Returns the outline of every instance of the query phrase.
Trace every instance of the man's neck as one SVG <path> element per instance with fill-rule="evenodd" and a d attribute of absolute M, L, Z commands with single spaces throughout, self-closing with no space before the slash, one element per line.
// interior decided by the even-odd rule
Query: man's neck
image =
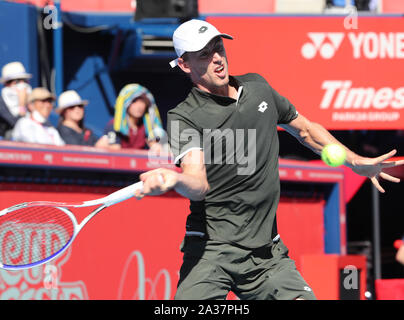
<path fill-rule="evenodd" d="M 221 96 L 233 98 L 233 99 L 237 100 L 238 92 L 238 84 L 234 81 L 229 81 L 229 83 L 225 86 L 216 88 L 212 90 L 205 87 L 197 84 L 196 87 L 201 90 L 213 94 Z"/>
<path fill-rule="evenodd" d="M 228 96 L 236 100 L 237 100 L 238 94 L 238 86 L 229 84 L 228 87 L 229 87 L 228 92 Z"/>

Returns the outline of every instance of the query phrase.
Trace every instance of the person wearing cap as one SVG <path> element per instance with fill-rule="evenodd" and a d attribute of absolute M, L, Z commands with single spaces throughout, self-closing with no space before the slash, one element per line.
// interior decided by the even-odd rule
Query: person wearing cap
<path fill-rule="evenodd" d="M 230 35 L 219 32 L 216 27 L 205 21 L 194 19 L 183 23 L 173 32 L 173 44 L 178 57 L 170 63 L 172 67 L 178 66 L 192 81 L 193 87 L 186 99 L 168 112 L 168 137 L 176 165 L 181 167 L 182 172 L 162 168 L 151 170 L 140 175 L 144 188 L 135 192 L 137 199 L 147 195 L 160 195 L 172 189 L 190 200 L 190 213 L 187 218 L 185 235 L 181 250 L 184 254 L 175 299 L 225 299 L 230 289 L 241 299 L 277 300 L 282 299 L 315 299 L 314 293 L 298 271 L 293 260 L 288 257 L 288 250 L 277 230 L 276 213 L 280 196 L 280 183 L 278 166 L 279 148 L 277 125 L 281 126 L 303 144 L 319 154 L 326 145 L 333 143 L 341 144 L 322 126 L 311 122 L 297 111 L 293 104 L 271 87 L 263 77 L 254 73 L 237 76 L 229 75 L 227 58 L 223 39 L 233 39 Z M 396 154 L 396 150 L 376 158 L 361 157 L 343 146 L 347 154 L 345 164 L 358 174 L 369 177 L 379 191 L 385 192 L 377 179 L 382 178 L 396 183 L 400 180 L 385 173 L 381 169 L 404 164 L 404 161 L 385 161 Z"/>
<path fill-rule="evenodd" d="M 31 115 L 19 119 L 13 129 L 11 137 L 13 141 L 53 145 L 61 146 L 65 144 L 58 132 L 51 124 L 48 120 L 49 117 L 53 108 L 53 104 L 56 99 L 54 95 L 45 88 L 38 87 L 32 90 L 32 91 L 28 98 L 29 109 L 33 111 L 29 114 Z"/>
<path fill-rule="evenodd" d="M 25 68 L 21 62 L 15 61 L 17 62 L 11 62 L 3 66 L 0 81 L 4 86 L 1 91 L 0 102 L 0 136 L 7 138 L 7 133 L 11 131 L 20 117 L 25 116 L 26 112 L 27 98 L 28 94 L 32 91 L 32 89 L 28 82 L 32 75 L 26 72 Z"/>
<path fill-rule="evenodd" d="M 55 111 L 60 116 L 60 120 L 57 129 L 60 135 L 66 144 L 73 145 L 91 146 L 100 147 L 104 147 L 108 144 L 105 138 L 99 140 L 92 131 L 84 126 L 84 121 L 85 107 L 89 104 L 88 100 L 83 100 L 77 92 L 73 90 L 68 90 L 61 94 L 58 99 L 58 105 Z"/>

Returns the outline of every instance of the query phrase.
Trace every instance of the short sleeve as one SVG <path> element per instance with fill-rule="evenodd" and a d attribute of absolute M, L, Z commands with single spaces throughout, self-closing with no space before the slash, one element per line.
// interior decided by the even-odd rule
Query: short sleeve
<path fill-rule="evenodd" d="M 168 139 L 170 146 L 170 148 L 174 156 L 176 165 L 179 166 L 182 158 L 186 155 L 189 151 L 197 149 L 202 150 L 203 146 L 202 134 L 198 129 L 196 125 L 193 124 L 191 120 L 182 116 L 177 113 L 169 112 L 167 118 L 167 123 Z"/>
<path fill-rule="evenodd" d="M 298 113 L 296 109 L 292 103 L 286 98 L 280 95 L 277 91 L 272 88 L 272 92 L 278 112 L 279 117 L 278 118 L 278 124 L 287 124 L 293 120 L 298 116 Z"/>

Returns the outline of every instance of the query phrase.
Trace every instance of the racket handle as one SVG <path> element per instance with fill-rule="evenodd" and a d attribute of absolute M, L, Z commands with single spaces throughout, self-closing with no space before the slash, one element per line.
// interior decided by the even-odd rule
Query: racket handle
<path fill-rule="evenodd" d="M 143 189 L 143 182 L 141 181 L 136 183 L 135 183 L 117 191 L 105 197 L 104 202 L 105 206 L 107 207 L 126 200 L 134 196 L 135 191 Z"/>
<path fill-rule="evenodd" d="M 82 205 L 78 205 L 77 207 L 85 207 L 98 205 L 103 204 L 107 207 L 118 203 L 126 200 L 132 197 L 134 197 L 134 193 L 135 191 L 143 188 L 143 181 L 142 183 L 141 181 L 134 184 L 130 185 L 115 192 L 103 198 L 94 200 L 86 201 L 84 201 Z"/>
<path fill-rule="evenodd" d="M 81 205 L 76 206 L 79 207 L 84 207 L 96 205 L 103 204 L 107 207 L 118 203 L 126 200 L 132 197 L 134 197 L 134 194 L 136 190 L 142 190 L 143 188 L 143 182 L 141 181 L 136 183 L 135 183 L 117 191 L 103 198 L 95 200 L 86 201 Z M 158 178 L 161 184 L 164 184 L 164 180 L 162 175 L 159 175 Z"/>

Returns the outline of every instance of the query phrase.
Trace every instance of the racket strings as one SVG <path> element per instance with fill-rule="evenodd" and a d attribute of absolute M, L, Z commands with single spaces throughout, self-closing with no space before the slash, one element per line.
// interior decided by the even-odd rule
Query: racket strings
<path fill-rule="evenodd" d="M 0 217 L 0 263 L 5 265 L 18 266 L 32 264 L 42 261 L 54 255 L 64 248 L 74 234 L 74 223 L 69 215 L 61 209 L 55 207 L 41 206 L 36 206 L 19 209 Z"/>

